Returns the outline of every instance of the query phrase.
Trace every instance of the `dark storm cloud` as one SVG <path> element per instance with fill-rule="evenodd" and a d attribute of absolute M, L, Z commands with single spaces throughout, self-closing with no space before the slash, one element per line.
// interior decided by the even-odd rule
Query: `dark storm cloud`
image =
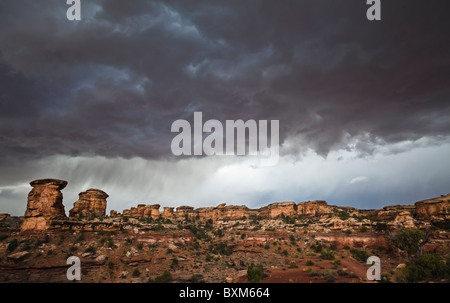
<path fill-rule="evenodd" d="M 194 110 L 202 111 L 205 119 L 279 119 L 281 142 L 291 142 L 284 152 L 295 154 L 311 148 L 323 156 L 333 149 L 349 148 L 352 143 L 363 153 L 371 153 L 376 145 L 430 137 L 439 139 L 448 136 L 450 127 L 449 43 L 448 36 L 449 20 L 446 15 L 448 7 L 447 1 L 382 1 L 382 22 L 368 22 L 365 15 L 368 6 L 363 1 L 173 1 L 83 1 L 82 22 L 69 22 L 65 16 L 65 1 L 4 1 L 0 4 L 0 158 L 38 158 L 56 154 L 154 159 L 170 156 L 170 123 L 179 118 L 192 120 Z"/>

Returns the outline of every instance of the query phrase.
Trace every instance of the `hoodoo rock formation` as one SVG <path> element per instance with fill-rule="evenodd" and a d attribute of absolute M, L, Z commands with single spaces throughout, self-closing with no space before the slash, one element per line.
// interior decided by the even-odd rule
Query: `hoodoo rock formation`
<path fill-rule="evenodd" d="M 79 200 L 75 202 L 73 208 L 70 210 L 69 215 L 70 218 L 79 218 L 100 217 L 104 217 L 106 213 L 107 202 L 106 200 L 109 196 L 104 192 L 100 190 L 96 189 L 90 189 L 86 191 L 79 194 Z"/>
<path fill-rule="evenodd" d="M 21 229 L 23 231 L 31 230 L 36 231 L 49 229 L 52 220 L 59 220 L 66 219 L 66 216 L 63 203 L 63 196 L 61 190 L 65 188 L 68 182 L 55 179 L 42 179 L 33 181 L 30 184 L 33 188 L 28 195 L 28 200 L 27 207 Z"/>

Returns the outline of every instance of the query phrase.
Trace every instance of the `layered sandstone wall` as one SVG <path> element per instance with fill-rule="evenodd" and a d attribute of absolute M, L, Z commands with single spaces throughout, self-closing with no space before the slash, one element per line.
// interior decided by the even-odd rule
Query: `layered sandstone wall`
<path fill-rule="evenodd" d="M 319 200 L 317 201 L 307 201 L 296 204 L 295 202 L 279 202 L 270 204 L 259 209 L 250 209 L 245 206 L 238 206 L 232 205 L 228 206 L 224 203 L 214 207 L 203 207 L 195 209 L 191 206 L 180 206 L 176 208 L 170 207 L 164 207 L 164 212 L 159 212 L 160 204 L 148 205 L 140 204 L 130 209 L 123 210 L 123 216 L 127 216 L 136 218 L 171 219 L 176 219 L 180 220 L 189 219 L 197 219 L 203 221 L 211 220 L 214 222 L 221 220 L 237 220 L 254 216 L 263 219 L 271 219 L 278 218 L 282 216 L 291 217 L 298 216 L 317 217 L 328 216 L 331 212 L 331 207 L 324 201 Z"/>
<path fill-rule="evenodd" d="M 311 201 L 301 202 L 297 204 L 297 215 L 302 216 L 309 216 L 314 217 L 318 216 L 318 217 L 330 214 L 332 210 L 330 206 L 325 202 L 327 201 L 319 200 L 314 200 L 316 201 Z"/>
<path fill-rule="evenodd" d="M 30 184 L 33 188 L 28 195 L 27 207 L 21 227 L 22 231 L 32 230 L 36 231 L 49 229 L 52 220 L 62 220 L 67 218 L 65 212 L 61 190 L 67 186 L 67 181 L 52 179 L 41 179 L 30 182 Z"/>
<path fill-rule="evenodd" d="M 423 200 L 415 203 L 415 207 L 416 217 L 423 220 L 446 220 L 450 219 L 450 194 L 432 199 Z"/>

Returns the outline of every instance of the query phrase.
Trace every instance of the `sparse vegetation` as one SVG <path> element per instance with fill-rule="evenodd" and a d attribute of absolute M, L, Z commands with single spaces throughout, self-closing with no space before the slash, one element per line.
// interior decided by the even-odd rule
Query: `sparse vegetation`
<path fill-rule="evenodd" d="M 307 260 L 306 262 L 306 266 L 313 266 L 315 263 L 311 260 Z"/>
<path fill-rule="evenodd" d="M 363 262 L 365 263 L 369 257 L 369 256 L 365 250 L 353 249 L 351 251 L 353 258 L 357 260 L 358 261 Z"/>
<path fill-rule="evenodd" d="M 148 282 L 151 283 L 168 283 L 172 281 L 172 276 L 170 272 L 166 270 L 167 271 L 164 271 L 162 275 L 158 276 L 153 279 L 149 278 Z"/>
<path fill-rule="evenodd" d="M 439 254 L 424 254 L 412 260 L 408 260 L 405 267 L 400 269 L 395 272 L 395 279 L 399 282 L 409 282 L 432 281 L 438 281 L 443 278 L 450 278 L 450 264 L 448 259 L 446 263 Z"/>

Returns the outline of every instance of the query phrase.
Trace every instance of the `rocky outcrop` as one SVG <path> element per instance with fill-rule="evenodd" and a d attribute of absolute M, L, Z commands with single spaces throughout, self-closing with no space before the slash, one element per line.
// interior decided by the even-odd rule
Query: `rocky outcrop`
<path fill-rule="evenodd" d="M 390 205 L 392 206 L 387 206 L 385 207 L 381 210 L 376 211 L 374 215 L 375 219 L 380 220 L 394 220 L 399 214 L 403 213 L 403 217 L 406 213 L 409 213 L 409 216 L 413 216 L 415 213 L 415 206 L 413 205 Z"/>
<path fill-rule="evenodd" d="M 127 209 L 123 210 L 123 215 L 135 218 L 142 219 L 158 219 L 162 216 L 161 215 L 159 211 L 160 205 L 158 204 L 150 205 L 142 204 L 138 204 L 137 207 L 132 207 L 131 209 Z"/>
<path fill-rule="evenodd" d="M 186 219 L 184 218 L 190 219 L 194 219 L 196 216 L 196 212 L 195 212 L 193 207 L 189 206 L 178 206 L 176 210 L 176 217 L 180 219 Z"/>
<path fill-rule="evenodd" d="M 268 206 L 261 208 L 259 212 L 260 217 L 264 218 L 268 218 L 270 219 L 280 217 L 281 215 L 288 216 L 295 216 L 297 213 L 297 206 L 295 202 L 276 202 L 278 203 L 273 203 L 268 205 Z"/>
<path fill-rule="evenodd" d="M 319 200 L 314 200 L 316 201 L 311 201 L 301 202 L 297 204 L 297 214 L 300 216 L 315 217 L 319 217 L 330 214 L 331 210 L 330 206 L 325 202 L 327 201 Z"/>
<path fill-rule="evenodd" d="M 167 220 L 171 220 L 175 218 L 174 209 L 173 207 L 164 207 L 164 210 L 162 215 L 163 219 Z"/>
<path fill-rule="evenodd" d="M 416 218 L 423 220 L 450 220 L 450 194 L 432 199 L 429 199 L 417 202 L 415 204 Z"/>
<path fill-rule="evenodd" d="M 43 179 L 32 181 L 30 184 L 33 188 L 28 195 L 28 200 L 27 207 L 22 224 L 21 229 L 23 231 L 33 230 L 36 231 L 45 230 L 49 229 L 52 220 L 57 220 L 66 219 L 66 216 L 63 203 L 63 196 L 61 192 L 67 185 L 67 181 L 65 181 L 54 179 Z"/>
<path fill-rule="evenodd" d="M 86 191 L 79 194 L 79 200 L 75 202 L 73 207 L 69 213 L 69 217 L 74 218 L 81 218 L 104 217 L 106 212 L 108 194 L 101 190 L 95 189 L 90 189 Z"/>

